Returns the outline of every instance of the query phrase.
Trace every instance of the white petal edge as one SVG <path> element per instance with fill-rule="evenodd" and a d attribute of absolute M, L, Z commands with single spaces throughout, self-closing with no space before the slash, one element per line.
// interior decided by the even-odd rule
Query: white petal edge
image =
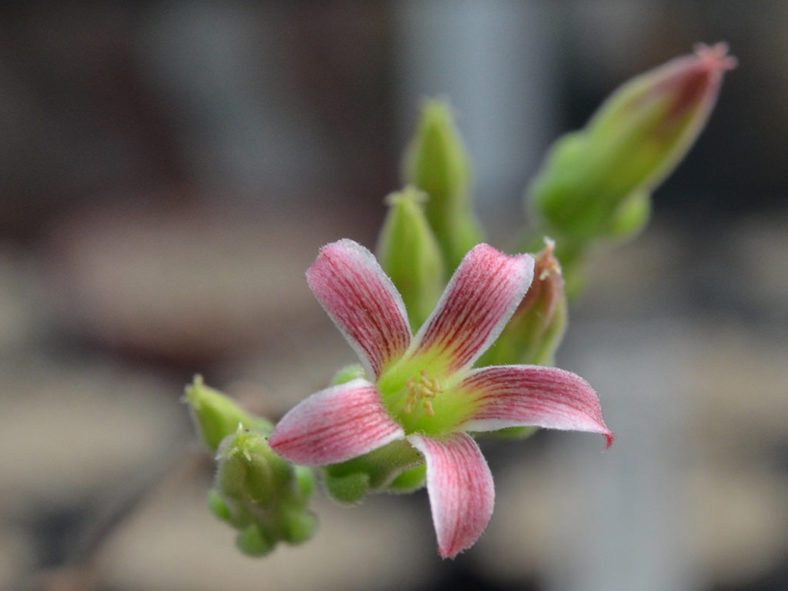
<path fill-rule="evenodd" d="M 406 439 L 425 456 L 427 470 L 427 486 L 433 522 L 437 538 L 439 554 L 444 558 L 452 558 L 475 543 L 484 531 L 492 515 L 494 504 L 494 484 L 489 468 L 476 442 L 466 433 L 454 433 L 440 440 L 413 434 Z"/>
<path fill-rule="evenodd" d="M 306 272 L 308 285 L 324 309 L 359 357 L 370 377 L 377 378 L 388 363 L 399 358 L 411 343 L 411 332 L 404 303 L 401 296 L 372 253 L 360 244 L 348 239 L 343 239 L 324 246 L 313 264 Z"/>
<path fill-rule="evenodd" d="M 269 444 L 276 453 L 291 462 L 304 465 L 319 466 L 342 462 L 381 447 L 395 440 L 404 438 L 404 430 L 388 414 L 382 404 L 376 387 L 361 377 L 349 382 L 320 391 L 307 398 L 293 408 L 279 421 L 269 439 Z"/>

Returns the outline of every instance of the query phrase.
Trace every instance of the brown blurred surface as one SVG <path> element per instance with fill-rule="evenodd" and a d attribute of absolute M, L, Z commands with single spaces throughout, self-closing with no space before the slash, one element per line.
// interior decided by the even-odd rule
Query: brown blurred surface
<path fill-rule="evenodd" d="M 788 587 L 788 316 L 788 223 L 783 142 L 787 132 L 785 2 L 651 1 L 463 3 L 434 1 L 361 4 L 131 2 L 0 5 L 0 518 L 0 588 L 78 590 L 241 589 L 503 589 L 607 591 L 638 580 L 638 590 L 774 591 Z M 624 79 L 690 49 L 693 42 L 728 40 L 741 66 L 727 78 L 716 112 L 688 159 L 655 195 L 655 221 L 642 237 L 612 252 L 601 249 L 558 359 L 560 365 L 587 377 L 599 392 L 606 418 L 619 438 L 608 453 L 590 436 L 543 432 L 524 442 L 483 441 L 497 487 L 496 512 L 480 543 L 451 563 L 437 559 L 426 494 L 371 499 L 359 508 L 341 508 L 317 495 L 321 528 L 313 542 L 256 561 L 234 549 L 232 531 L 212 518 L 203 504 L 212 462 L 197 450 L 180 394 L 197 371 L 256 411 L 275 419 L 355 357 L 305 286 L 304 273 L 322 243 L 346 236 L 373 248 L 386 194 L 399 187 L 399 156 L 424 93 L 449 95 L 475 164 L 474 201 L 495 246 L 514 244 L 522 231 L 521 194 L 551 138 L 584 122 L 602 98 Z"/>

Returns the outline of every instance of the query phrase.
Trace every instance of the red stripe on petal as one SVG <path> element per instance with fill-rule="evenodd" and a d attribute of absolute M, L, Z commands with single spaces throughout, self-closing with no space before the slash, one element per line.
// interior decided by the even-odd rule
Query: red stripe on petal
<path fill-rule="evenodd" d="M 407 440 L 425 456 L 427 471 L 427 485 L 434 527 L 437 535 L 439 553 L 444 558 L 452 558 L 475 543 L 485 529 L 493 512 L 494 500 L 494 485 L 489 468 L 476 442 L 469 436 L 463 433 L 455 433 L 443 439 L 438 440 L 418 435 L 410 435 Z"/>
<path fill-rule="evenodd" d="M 608 448 L 613 440 L 613 434 L 604 423 L 598 398 L 592 387 L 582 378 L 568 371 L 550 367 L 517 365 L 513 366 L 495 366 L 474 370 L 457 387 L 458 394 L 474 398 L 478 407 L 472 418 L 461 428 L 474 431 L 485 431 L 514 426 L 534 426 L 564 430 L 574 430 L 601 434 L 606 436 Z"/>
<path fill-rule="evenodd" d="M 533 257 L 526 254 L 510 257 L 485 244 L 479 244 L 468 253 L 459 266 L 432 314 L 419 331 L 415 339 L 414 355 L 432 353 L 447 358 L 449 371 L 454 371 L 470 366 L 496 339 L 510 318 L 532 282 L 534 263 Z"/>
<path fill-rule="evenodd" d="M 391 360 L 399 359 L 410 343 L 411 334 L 403 301 L 390 279 L 386 275 L 371 252 L 352 240 L 345 239 L 323 246 L 315 262 L 307 271 L 307 282 L 321 304 L 357 353 L 371 375 L 377 377 Z"/>
<path fill-rule="evenodd" d="M 393 421 L 383 407 L 376 387 L 365 380 L 359 378 L 344 384 L 315 393 L 290 410 L 278 423 L 269 439 L 269 444 L 274 451 L 291 462 L 304 465 L 319 466 L 341 462 L 376 449 L 404 436 L 404 432 L 400 425 Z"/>

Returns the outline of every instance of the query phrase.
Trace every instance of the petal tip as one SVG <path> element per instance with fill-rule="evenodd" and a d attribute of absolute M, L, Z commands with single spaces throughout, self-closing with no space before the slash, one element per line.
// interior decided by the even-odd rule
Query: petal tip
<path fill-rule="evenodd" d="M 606 438 L 605 450 L 609 449 L 613 443 L 615 436 L 613 432 L 612 431 L 608 431 L 602 434 Z"/>

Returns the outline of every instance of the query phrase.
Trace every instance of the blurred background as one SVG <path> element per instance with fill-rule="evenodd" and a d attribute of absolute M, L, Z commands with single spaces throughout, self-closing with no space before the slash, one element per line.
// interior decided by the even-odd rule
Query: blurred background
<path fill-rule="evenodd" d="M 788 208 L 788 172 L 783 141 L 788 133 L 788 3 L 778 0 L 729 1 L 631 0 L 488 2 L 415 1 L 2 3 L 0 12 L 0 589 L 114 590 L 509 589 L 548 591 L 670 590 L 729 591 L 788 589 Z M 259 560 L 243 557 L 233 546 L 234 533 L 204 508 L 213 465 L 197 445 L 179 395 L 196 371 L 258 412 L 277 418 L 298 400 L 324 386 L 337 366 L 355 359 L 307 289 L 303 274 L 323 243 L 345 236 L 373 247 L 384 212 L 383 197 L 400 186 L 399 160 L 425 96 L 450 98 L 474 163 L 474 200 L 492 243 L 503 248 L 523 233 L 522 193 L 552 139 L 583 124 L 602 99 L 624 80 L 705 42 L 728 41 L 740 67 L 729 74 L 707 129 L 680 169 L 655 193 L 653 223 L 633 244 L 599 254 L 557 362 L 587 378 L 596 388 L 617 443 L 604 455 L 597 437 L 543 432 L 524 442 L 483 442 L 496 481 L 497 507 L 489 528 L 474 548 L 450 562 L 438 560 L 426 496 L 374 497 L 352 510 L 318 497 L 321 530 L 311 542 Z"/>

